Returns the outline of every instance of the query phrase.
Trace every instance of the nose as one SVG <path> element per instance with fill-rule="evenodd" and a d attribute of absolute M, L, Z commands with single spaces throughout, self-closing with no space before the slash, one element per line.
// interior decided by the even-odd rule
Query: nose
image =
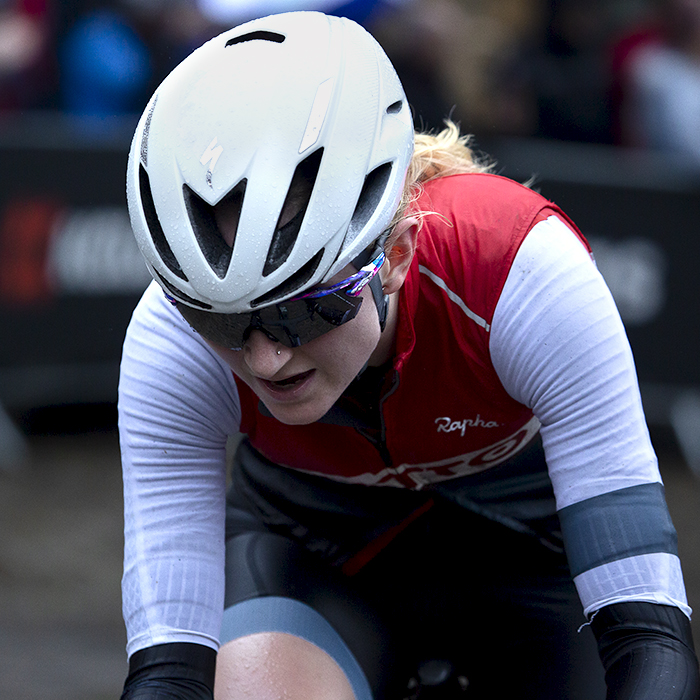
<path fill-rule="evenodd" d="M 272 379 L 291 357 L 291 349 L 278 342 L 272 340 L 262 332 L 253 329 L 243 348 L 244 360 L 250 371 L 256 376 L 263 379 Z"/>

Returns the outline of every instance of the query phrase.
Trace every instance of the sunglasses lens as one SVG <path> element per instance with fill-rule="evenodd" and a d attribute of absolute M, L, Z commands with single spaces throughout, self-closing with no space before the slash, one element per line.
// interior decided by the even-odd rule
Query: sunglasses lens
<path fill-rule="evenodd" d="M 314 312 L 326 323 L 336 327 L 341 325 L 354 318 L 359 310 L 362 300 L 362 298 L 352 299 L 334 294 L 328 297 L 314 300 Z"/>
<path fill-rule="evenodd" d="M 362 302 L 361 298 L 356 299 L 337 294 L 332 294 L 322 298 L 297 300 L 262 309 L 258 312 L 260 325 L 266 334 L 288 347 L 295 347 L 308 342 L 351 320 L 358 312 Z"/>
<path fill-rule="evenodd" d="M 271 339 L 291 348 L 299 346 L 312 340 L 349 321 L 357 315 L 362 302 L 362 297 L 352 298 L 342 294 L 333 293 L 323 297 L 297 300 L 266 307 L 252 313 L 240 314 L 219 314 L 191 308 L 182 304 L 177 305 L 182 315 L 192 328 L 204 338 L 216 344 L 233 349 L 241 349 L 252 330 L 261 330 Z"/>
<path fill-rule="evenodd" d="M 177 307 L 182 316 L 197 333 L 207 340 L 227 348 L 240 349 L 243 345 L 247 329 L 251 326 L 252 314 L 219 314 L 192 308 L 178 302 Z"/>

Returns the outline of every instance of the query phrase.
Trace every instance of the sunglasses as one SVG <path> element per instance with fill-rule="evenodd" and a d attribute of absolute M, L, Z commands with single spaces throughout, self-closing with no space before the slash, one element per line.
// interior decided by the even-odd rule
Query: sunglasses
<path fill-rule="evenodd" d="M 253 329 L 261 331 L 270 339 L 291 348 L 296 347 L 315 339 L 355 318 L 363 301 L 360 295 L 365 286 L 375 277 L 385 260 L 385 253 L 381 249 L 379 254 L 356 273 L 329 287 L 318 287 L 280 303 L 242 314 L 221 314 L 199 310 L 182 304 L 165 292 L 166 298 L 179 309 L 180 313 L 195 331 L 208 341 L 235 350 L 241 350 Z"/>

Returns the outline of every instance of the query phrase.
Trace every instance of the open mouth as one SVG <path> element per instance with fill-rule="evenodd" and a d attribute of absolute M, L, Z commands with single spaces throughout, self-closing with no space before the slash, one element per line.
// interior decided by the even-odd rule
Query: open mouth
<path fill-rule="evenodd" d="M 287 386 L 296 384 L 306 379 L 314 370 L 308 370 L 308 371 L 295 375 L 285 379 L 273 382 L 272 383 L 279 386 Z"/>
<path fill-rule="evenodd" d="M 276 381 L 264 380 L 264 383 L 270 388 L 274 390 L 288 390 L 296 387 L 300 385 L 308 379 L 314 371 L 313 369 L 294 375 L 285 379 Z"/>

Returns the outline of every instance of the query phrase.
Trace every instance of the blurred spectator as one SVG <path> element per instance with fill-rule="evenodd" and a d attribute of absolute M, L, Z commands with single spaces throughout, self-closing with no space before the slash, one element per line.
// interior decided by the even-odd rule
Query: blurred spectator
<path fill-rule="evenodd" d="M 140 113 L 159 82 L 193 50 L 219 31 L 200 13 L 196 0 L 64 0 L 61 4 L 62 26 L 59 49 L 59 56 L 62 108 L 71 115 L 89 119 L 94 125 L 107 116 Z"/>
<path fill-rule="evenodd" d="M 121 0 L 122 9 L 127 12 L 133 24 L 148 47 L 152 66 L 151 83 L 148 93 L 152 93 L 160 82 L 193 50 L 220 32 L 222 28 L 205 16 L 199 6 L 199 0 Z"/>
<path fill-rule="evenodd" d="M 546 3 L 544 20 L 539 31 L 514 59 L 504 77 L 503 89 L 518 97 L 521 113 L 520 128 L 522 134 L 553 139 L 597 143 L 611 143 L 613 139 L 613 125 L 611 99 L 612 76 L 608 56 L 608 48 L 613 26 L 612 5 L 605 0 L 550 0 Z"/>
<path fill-rule="evenodd" d="M 450 116 L 461 124 L 464 131 L 479 135 L 502 131 L 508 118 L 502 106 L 502 96 L 495 83 L 497 68 L 530 31 L 537 16 L 538 0 L 414 0 L 405 4 L 399 11 L 382 17 L 372 25 L 372 31 L 385 48 L 404 84 L 418 127 L 434 129 L 442 127 L 445 117 Z"/>
<path fill-rule="evenodd" d="M 620 140 L 626 145 L 667 150 L 700 163 L 700 0 L 657 0 L 655 20 L 644 27 L 631 32 L 619 42 L 616 48 L 616 65 L 621 85 L 619 106 Z"/>
<path fill-rule="evenodd" d="M 413 112 L 415 126 L 419 129 L 437 129 L 443 125 L 443 121 L 451 112 L 455 103 L 446 81 L 444 53 L 445 38 L 443 34 L 446 27 L 454 27 L 462 18 L 458 7 L 450 0 L 415 0 L 402 5 L 397 11 L 375 19 L 369 28 L 388 54 L 400 78 Z"/>
<path fill-rule="evenodd" d="M 119 1 L 86 1 L 72 4 L 75 18 L 68 27 L 59 47 L 59 58 L 62 104 L 66 112 L 79 117 L 99 118 L 120 114 L 138 112 L 142 107 L 150 83 L 151 69 L 148 48 L 136 30 L 130 16 Z"/>
<path fill-rule="evenodd" d="M 460 0 L 460 5 L 469 18 L 466 40 L 460 41 L 455 37 L 450 50 L 454 59 L 446 61 L 446 71 L 450 78 L 450 91 L 458 100 L 456 112 L 461 116 L 469 130 L 476 133 L 510 133 L 516 128 L 512 114 L 507 107 L 507 95 L 499 88 L 498 77 L 503 65 L 514 55 L 517 50 L 543 23 L 542 0 L 488 0 L 476 3 L 471 0 Z"/>
<path fill-rule="evenodd" d="M 48 106 L 55 89 L 55 68 L 50 59 L 52 49 L 51 18 L 48 0 L 0 0 L 0 110 L 22 109 Z"/>
<path fill-rule="evenodd" d="M 626 97 L 627 89 L 627 73 L 638 49 L 653 43 L 661 41 L 661 30 L 659 18 L 656 12 L 650 12 L 648 7 L 639 17 L 635 17 L 622 28 L 621 35 L 615 38 L 611 46 L 612 90 L 612 99 L 614 138 L 616 144 L 623 145 L 629 145 L 630 138 L 626 133 L 627 127 L 623 125 L 621 113 L 623 101 Z"/>

